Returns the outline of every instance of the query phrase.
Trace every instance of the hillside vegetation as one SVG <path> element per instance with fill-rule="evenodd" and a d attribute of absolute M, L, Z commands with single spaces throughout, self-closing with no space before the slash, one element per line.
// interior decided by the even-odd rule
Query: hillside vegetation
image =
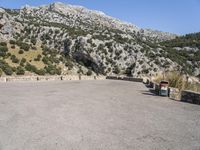
<path fill-rule="evenodd" d="M 176 38 L 176 35 L 148 29 L 142 29 L 134 25 L 126 23 L 106 15 L 104 13 L 77 6 L 67 5 L 60 3 L 53 3 L 53 4 L 37 7 L 25 7 L 19 10 L 5 9 L 0 9 L 0 39 L 1 45 L 0 50 L 1 69 L 3 73 L 7 75 L 36 74 L 85 74 L 89 75 L 94 74 L 105 74 L 103 75 L 115 74 L 133 76 L 148 76 L 155 75 L 164 71 L 171 71 L 176 70 L 186 74 L 195 75 L 200 75 L 199 54 L 199 34 L 188 35 Z"/>
<path fill-rule="evenodd" d="M 165 51 L 169 52 L 167 57 L 169 57 L 174 61 L 176 61 L 179 65 L 183 66 L 182 71 L 184 73 L 192 74 L 196 74 L 196 75 L 200 74 L 200 37 L 200 33 L 195 33 L 191 34 L 188 34 L 184 36 L 178 37 L 172 40 L 166 41 L 161 43 L 162 46 L 164 46 Z"/>
<path fill-rule="evenodd" d="M 1 42 L 0 45 L 0 71 L 0 75 L 4 74 L 7 75 L 29 75 L 33 74 L 42 75 L 48 74 L 51 75 L 55 75 L 68 74 L 72 70 L 75 63 L 72 59 L 66 57 L 64 54 L 57 51 L 49 48 L 42 45 L 42 46 L 36 45 L 38 46 L 30 46 L 29 44 L 25 43 L 19 43 L 13 40 L 12 39 L 9 43 Z M 93 74 L 91 70 L 86 70 L 89 71 L 84 73 L 83 69 L 82 71 L 81 69 L 81 65 L 79 69 L 78 67 L 76 72 L 89 75 Z M 65 67 L 65 72 L 63 71 L 64 69 Z"/>

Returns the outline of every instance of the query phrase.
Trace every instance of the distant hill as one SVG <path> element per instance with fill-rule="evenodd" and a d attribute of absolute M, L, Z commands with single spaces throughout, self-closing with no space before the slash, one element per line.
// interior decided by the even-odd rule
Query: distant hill
<path fill-rule="evenodd" d="M 188 34 L 183 36 L 177 37 L 175 39 L 162 42 L 161 45 L 165 47 L 164 49 L 168 52 L 169 55 L 167 56 L 169 57 L 174 61 L 178 62 L 178 64 L 184 67 L 183 71 L 185 71 L 188 73 L 197 75 L 200 74 L 200 37 L 200 33 L 195 33 L 191 34 Z"/>
<path fill-rule="evenodd" d="M 163 45 L 165 45 L 167 47 L 182 47 L 180 48 L 189 47 L 196 48 L 200 49 L 200 32 L 198 33 L 188 34 L 183 36 L 179 36 L 178 38 L 178 35 L 175 39 L 163 42 L 162 41 Z"/>

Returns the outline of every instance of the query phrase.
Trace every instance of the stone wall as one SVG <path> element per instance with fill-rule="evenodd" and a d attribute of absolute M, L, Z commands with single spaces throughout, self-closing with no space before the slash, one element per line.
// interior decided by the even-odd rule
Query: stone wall
<path fill-rule="evenodd" d="M 64 80 L 62 81 L 69 80 L 103 80 L 106 78 L 103 76 L 88 76 L 72 75 L 68 75 L 66 76 L 23 76 L 7 77 L 2 77 L 0 78 L 0 82 L 10 82 L 25 81 L 53 81 Z"/>
<path fill-rule="evenodd" d="M 184 102 L 192 103 L 195 104 L 199 104 L 200 106 L 200 93 L 199 93 L 192 91 L 180 91 L 179 89 L 175 88 L 169 87 L 169 96 L 168 94 L 169 98 L 170 98 L 174 100 L 178 100 Z M 156 83 L 151 81 L 147 81 L 146 83 L 147 87 L 151 88 L 155 93 L 155 94 L 159 95 L 159 84 Z"/>
<path fill-rule="evenodd" d="M 191 91 L 182 91 L 181 94 L 181 101 L 191 103 L 200 105 L 200 93 L 195 92 Z"/>
<path fill-rule="evenodd" d="M 6 82 L 6 78 L 4 77 L 0 77 L 0 82 Z"/>
<path fill-rule="evenodd" d="M 115 80 L 121 80 L 126 81 L 139 82 L 143 82 L 143 79 L 141 78 L 125 77 L 117 76 L 107 76 L 106 79 Z"/>
<path fill-rule="evenodd" d="M 169 87 L 169 98 L 173 99 L 174 100 L 180 100 L 180 97 L 181 93 L 179 89 L 175 88 Z"/>

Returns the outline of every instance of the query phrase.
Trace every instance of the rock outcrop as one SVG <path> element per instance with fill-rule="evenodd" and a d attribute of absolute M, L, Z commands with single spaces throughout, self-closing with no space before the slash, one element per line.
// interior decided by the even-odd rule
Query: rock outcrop
<path fill-rule="evenodd" d="M 139 76 L 143 74 L 153 75 L 164 70 L 174 70 L 182 67 L 177 62 L 172 60 L 165 51 L 159 42 L 173 39 L 178 35 L 147 29 L 142 29 L 132 24 L 124 22 L 109 16 L 99 11 L 90 10 L 84 7 L 80 6 L 67 5 L 62 3 L 53 3 L 53 4 L 36 7 L 26 6 L 18 10 L 4 9 L 0 9 L 0 40 L 7 40 L 14 39 L 17 41 L 21 40 L 31 44 L 33 38 L 36 44 L 45 45 L 60 52 L 64 52 L 72 58 L 79 62 L 87 68 L 91 68 L 94 72 L 109 74 L 115 72 L 123 74 L 130 73 L 135 76 Z M 81 49 L 77 48 L 77 41 L 81 38 L 84 42 Z"/>

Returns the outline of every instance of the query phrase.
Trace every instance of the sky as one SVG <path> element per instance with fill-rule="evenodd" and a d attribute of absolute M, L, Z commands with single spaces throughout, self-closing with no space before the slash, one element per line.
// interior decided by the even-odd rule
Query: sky
<path fill-rule="evenodd" d="M 148 28 L 168 32 L 174 33 L 182 35 L 187 33 L 200 32 L 200 0 L 56 0 L 58 1 L 52 0 L 0 0 L 0 7 L 11 8 L 19 8 L 27 4 L 33 6 L 37 6 L 50 3 L 57 2 L 62 2 L 67 4 L 80 5 L 86 7 L 90 9 L 102 11 L 108 15 L 119 19 L 123 21 L 129 22 L 134 24 L 142 28 Z"/>

